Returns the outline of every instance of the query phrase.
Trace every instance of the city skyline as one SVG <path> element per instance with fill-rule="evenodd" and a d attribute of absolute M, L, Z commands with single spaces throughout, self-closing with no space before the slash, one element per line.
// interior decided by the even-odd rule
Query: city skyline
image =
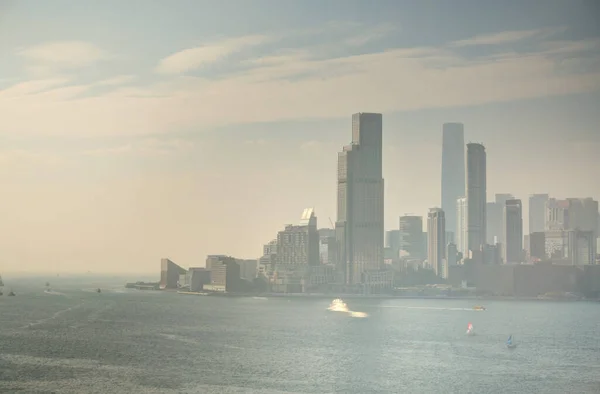
<path fill-rule="evenodd" d="M 0 229 L 0 271 L 152 272 L 157 255 L 192 265 L 203 264 L 206 255 L 222 253 L 253 258 L 259 255 L 261 246 L 284 223 L 295 223 L 299 211 L 310 205 L 317 209 L 322 225 L 336 220 L 336 154 L 348 141 L 349 115 L 361 111 L 384 114 L 383 176 L 385 180 L 385 229 L 394 229 L 403 211 L 426 217 L 429 207 L 440 206 L 441 129 L 447 121 L 465 124 L 465 141 L 482 141 L 488 149 L 488 196 L 507 192 L 523 200 L 523 217 L 528 218 L 528 195 L 542 192 L 556 198 L 600 196 L 594 170 L 600 166 L 597 103 L 600 99 L 600 75 L 593 66 L 599 57 L 597 23 L 583 2 L 514 5 L 508 9 L 492 2 L 429 6 L 419 3 L 384 2 L 374 8 L 358 1 L 338 2 L 334 8 L 312 3 L 268 3 L 269 14 L 256 12 L 261 7 L 238 1 L 235 12 L 219 2 L 164 4 L 155 1 L 148 8 L 108 1 L 83 6 L 64 0 L 40 4 L 24 0 L 0 4 L 0 72 L 0 128 L 3 192 Z M 477 23 L 467 16 L 477 14 Z"/>

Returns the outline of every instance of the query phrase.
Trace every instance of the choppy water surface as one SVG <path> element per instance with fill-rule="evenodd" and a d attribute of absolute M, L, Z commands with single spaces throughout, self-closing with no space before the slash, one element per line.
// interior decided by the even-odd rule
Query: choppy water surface
<path fill-rule="evenodd" d="M 485 312 L 472 311 L 473 301 L 463 300 L 347 300 L 349 309 L 365 313 L 368 318 L 353 318 L 352 314 L 327 311 L 330 300 L 311 299 L 198 297 L 159 292 L 125 291 L 118 282 L 113 288 L 105 285 L 101 294 L 94 293 L 95 285 L 76 284 L 54 285 L 52 293 L 45 293 L 41 284 L 22 283 L 15 289 L 17 297 L 0 296 L 0 392 L 114 393 L 284 393 L 375 393 L 379 392 L 428 393 L 600 393 L 600 304 L 584 303 L 506 302 L 487 302 Z M 511 332 L 519 346 L 512 351 L 505 348 L 504 341 Z M 473 323 L 477 336 L 465 336 L 468 322 Z"/>

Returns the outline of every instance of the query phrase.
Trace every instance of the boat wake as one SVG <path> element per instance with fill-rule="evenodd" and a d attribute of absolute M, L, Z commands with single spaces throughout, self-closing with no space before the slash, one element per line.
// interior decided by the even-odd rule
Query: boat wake
<path fill-rule="evenodd" d="M 47 289 L 47 290 L 44 291 L 45 294 L 52 295 L 59 295 L 63 296 L 66 294 L 59 292 L 55 291 Z"/>
<path fill-rule="evenodd" d="M 20 328 L 32 328 L 43 324 L 49 322 L 58 318 L 62 315 L 73 310 L 80 308 L 83 304 L 83 303 L 78 305 L 61 310 L 55 313 L 51 316 L 47 318 L 41 319 L 35 322 L 31 323 L 28 324 Z"/>
<path fill-rule="evenodd" d="M 343 300 L 339 299 L 334 299 L 331 303 L 329 307 L 327 308 L 329 311 L 346 313 L 351 317 L 359 318 L 363 318 L 368 317 L 368 314 L 364 313 L 365 312 L 352 311 L 349 309 L 347 305 Z"/>
<path fill-rule="evenodd" d="M 391 305 L 383 305 L 379 307 L 390 308 L 412 309 L 429 310 L 434 310 L 455 311 L 476 311 L 472 308 L 468 308 L 450 307 L 435 307 L 415 306 L 411 306 Z"/>

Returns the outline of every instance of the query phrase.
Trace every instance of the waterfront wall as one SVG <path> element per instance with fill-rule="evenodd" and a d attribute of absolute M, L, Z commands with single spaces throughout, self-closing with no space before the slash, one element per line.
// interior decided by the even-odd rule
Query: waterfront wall
<path fill-rule="evenodd" d="M 547 264 L 524 265 L 496 264 L 473 264 L 460 266 L 450 267 L 449 274 L 449 282 L 452 286 L 459 287 L 463 281 L 476 288 L 478 293 L 502 296 L 535 297 L 549 293 L 567 292 L 574 293 L 582 293 L 590 297 L 598 297 L 600 293 L 600 265 L 590 265 L 582 266 Z"/>

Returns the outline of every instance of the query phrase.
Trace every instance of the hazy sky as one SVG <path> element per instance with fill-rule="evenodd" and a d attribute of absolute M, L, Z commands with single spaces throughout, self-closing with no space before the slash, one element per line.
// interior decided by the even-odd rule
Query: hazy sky
<path fill-rule="evenodd" d="M 441 126 L 443 122 L 464 122 L 466 140 L 485 143 L 488 154 L 488 201 L 494 193 L 507 192 L 526 200 L 529 193 L 548 192 L 555 197 L 600 197 L 600 8 L 595 0 L 416 1 L 288 0 L 191 1 L 10 1 L 0 0 L 0 239 L 0 273 L 11 271 L 158 271 L 160 257 L 168 257 L 184 266 L 203 266 L 206 254 L 225 254 L 254 259 L 285 224 L 297 222 L 304 208 L 314 206 L 321 227 L 335 220 L 337 151 L 351 140 L 351 113 L 380 112 L 384 114 L 384 175 L 386 183 L 386 229 L 396 228 L 401 213 L 426 214 L 428 208 L 440 204 Z"/>

